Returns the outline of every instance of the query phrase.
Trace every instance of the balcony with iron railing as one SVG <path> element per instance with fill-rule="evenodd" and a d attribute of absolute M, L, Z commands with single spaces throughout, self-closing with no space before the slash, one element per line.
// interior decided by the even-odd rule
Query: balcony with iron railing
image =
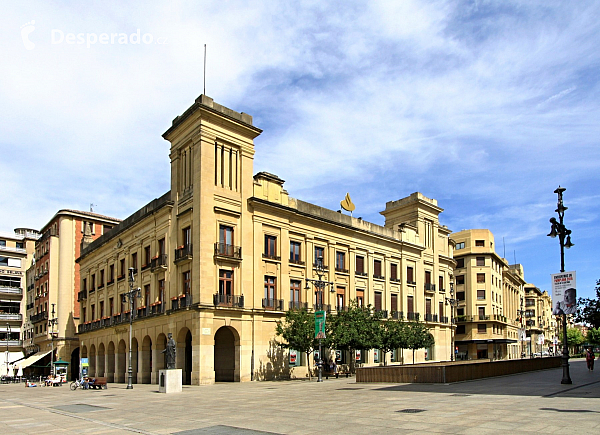
<path fill-rule="evenodd" d="M 284 311 L 284 301 L 283 299 L 279 299 L 263 298 L 262 301 L 262 305 L 265 310 L 269 310 Z"/>
<path fill-rule="evenodd" d="M 404 313 L 401 311 L 392 311 L 391 314 L 391 318 L 395 320 L 403 320 L 404 318 Z"/>
<path fill-rule="evenodd" d="M 164 313 L 165 309 L 165 305 L 161 302 L 163 301 L 158 301 L 151 305 L 150 310 L 152 315 L 155 315 Z"/>
<path fill-rule="evenodd" d="M 303 261 L 298 259 L 294 259 L 290 258 L 289 261 L 290 264 L 301 266 L 305 266 L 305 261 Z"/>
<path fill-rule="evenodd" d="M 445 316 L 441 316 L 440 318 L 440 322 L 445 324 L 449 323 L 449 317 Z"/>
<path fill-rule="evenodd" d="M 389 311 L 380 309 L 376 309 L 375 308 L 374 313 L 378 318 L 385 319 L 389 318 L 388 317 L 388 312 Z"/>
<path fill-rule="evenodd" d="M 420 318 L 420 313 L 416 312 L 407 312 L 407 320 L 414 321 L 418 321 Z"/>
<path fill-rule="evenodd" d="M 82 290 L 78 292 L 78 299 L 77 299 L 79 302 L 84 300 L 87 299 L 87 290 Z"/>
<path fill-rule="evenodd" d="M 280 261 L 281 259 L 281 257 L 274 254 L 267 253 L 263 253 L 262 256 L 263 259 L 267 260 L 271 260 Z"/>
<path fill-rule="evenodd" d="M 291 310 L 308 309 L 308 305 L 306 302 L 294 301 L 290 301 L 289 304 L 289 309 Z"/>
<path fill-rule="evenodd" d="M 357 271 L 355 273 L 356 276 L 364 277 L 368 277 L 368 273 L 367 272 L 363 272 Z"/>
<path fill-rule="evenodd" d="M 490 319 L 490 315 L 476 315 L 478 316 L 473 316 L 475 317 L 475 321 L 489 321 Z"/>
<path fill-rule="evenodd" d="M 347 274 L 349 273 L 348 269 L 337 267 L 335 267 L 335 271 L 339 273 Z"/>
<path fill-rule="evenodd" d="M 171 301 L 171 310 L 174 311 L 189 308 L 192 304 L 192 296 L 190 293 L 186 293 L 176 297 L 172 298 Z"/>
<path fill-rule="evenodd" d="M 217 257 L 235 260 L 242 260 L 241 252 L 241 248 L 242 247 L 218 242 L 214 244 L 214 256 Z"/>
<path fill-rule="evenodd" d="M 30 320 L 32 323 L 36 323 L 42 321 L 44 321 L 48 319 L 48 313 L 49 312 L 46 311 L 36 314 L 30 316 Z"/>
<path fill-rule="evenodd" d="M 193 247 L 191 243 L 187 245 L 185 245 L 179 246 L 175 251 L 175 257 L 174 262 L 176 263 L 185 262 L 191 260 L 193 257 Z"/>
<path fill-rule="evenodd" d="M 151 272 L 156 272 L 162 270 L 166 270 L 168 262 L 167 264 L 168 259 L 166 254 L 162 254 L 155 257 L 151 259 Z"/>
<path fill-rule="evenodd" d="M 381 280 L 385 280 L 385 276 L 376 274 L 373 274 L 373 278 L 376 279 Z"/>
<path fill-rule="evenodd" d="M 399 283 L 402 281 L 398 278 L 390 278 L 390 282 Z"/>
<path fill-rule="evenodd" d="M 225 294 L 215 293 L 213 296 L 213 305 L 221 307 L 240 308 L 244 308 L 244 295 L 237 296 L 239 295 L 229 295 Z"/>
<path fill-rule="evenodd" d="M 428 292 L 435 292 L 436 287 L 435 284 L 429 283 L 425 283 L 424 286 L 424 290 Z"/>

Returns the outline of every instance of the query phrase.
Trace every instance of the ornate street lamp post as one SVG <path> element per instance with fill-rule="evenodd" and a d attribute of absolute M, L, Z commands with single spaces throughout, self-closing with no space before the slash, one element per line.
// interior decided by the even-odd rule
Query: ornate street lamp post
<path fill-rule="evenodd" d="M 450 317 L 451 339 L 451 361 L 454 361 L 454 356 L 455 352 L 454 347 L 454 319 L 453 312 L 454 314 L 454 309 L 458 304 L 458 300 L 454 296 L 454 283 L 453 278 L 454 277 L 450 276 L 450 298 L 445 298 L 446 305 L 450 305 Z"/>
<path fill-rule="evenodd" d="M 316 298 L 315 311 L 322 311 L 324 307 L 323 301 L 324 297 L 324 291 L 327 286 L 331 286 L 331 291 L 334 291 L 333 287 L 334 283 L 322 280 L 325 275 L 325 270 L 322 257 L 318 257 L 316 260 L 315 271 L 318 279 L 312 279 L 306 278 L 306 290 L 310 289 L 310 284 L 314 285 Z M 318 377 L 317 382 L 323 382 L 322 375 L 322 364 L 323 366 L 321 338 L 319 336 L 319 358 L 317 362 L 318 370 Z"/>
<path fill-rule="evenodd" d="M 54 326 L 58 323 L 58 319 L 55 315 L 55 305 L 57 305 L 53 303 L 52 306 L 51 317 L 48 322 L 48 326 L 50 327 L 51 331 L 50 333 L 51 337 L 52 350 L 51 355 L 51 376 L 55 376 L 54 352 Z"/>
<path fill-rule="evenodd" d="M 560 220 L 558 221 L 553 216 L 550 220 L 551 226 L 551 231 L 547 236 L 554 238 L 558 236 L 560 245 L 561 265 L 561 273 L 565 273 L 564 258 L 564 248 L 568 249 L 574 245 L 571 241 L 571 231 L 566 228 L 563 221 L 564 213 L 568 208 L 563 205 L 563 192 L 567 189 L 559 186 L 554 192 L 558 195 L 557 212 Z M 563 310 L 563 345 L 562 360 L 563 376 L 560 384 L 572 384 L 569 371 L 569 358 L 567 334 L 567 315 Z"/>
<path fill-rule="evenodd" d="M 525 314 L 525 310 L 523 308 L 524 303 L 524 299 L 522 296 L 520 299 L 520 309 L 516 311 L 519 317 L 517 319 L 520 323 L 519 338 L 521 342 L 521 358 L 525 358 L 525 351 L 523 342 L 524 340 L 525 330 L 523 322 L 523 318 Z"/>
<path fill-rule="evenodd" d="M 141 288 L 133 288 L 134 280 L 134 273 L 135 269 L 131 266 L 129 269 L 129 283 L 130 287 L 130 291 L 123 294 L 123 302 L 125 303 L 129 301 L 130 310 L 129 315 L 129 350 L 128 355 L 129 359 L 128 364 L 128 380 L 127 389 L 133 389 L 132 380 L 132 349 L 131 351 L 132 343 L 132 325 L 134 313 L 134 303 L 135 299 L 141 297 Z"/>

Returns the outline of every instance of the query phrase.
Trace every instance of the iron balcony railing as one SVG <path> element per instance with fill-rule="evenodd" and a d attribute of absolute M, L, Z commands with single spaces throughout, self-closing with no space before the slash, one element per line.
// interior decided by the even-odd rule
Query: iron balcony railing
<path fill-rule="evenodd" d="M 167 267 L 167 254 L 163 254 L 151 259 L 151 271 L 155 271 L 161 269 L 163 269 Z"/>
<path fill-rule="evenodd" d="M 424 289 L 427 291 L 435 291 L 436 286 L 434 285 L 436 284 L 426 283 L 424 285 Z"/>
<path fill-rule="evenodd" d="M 376 279 L 384 280 L 386 278 L 382 275 L 373 274 L 373 278 Z"/>
<path fill-rule="evenodd" d="M 0 348 L 13 347 L 21 347 L 23 346 L 23 342 L 22 340 L 8 339 L 1 339 L 0 342 Z"/>
<path fill-rule="evenodd" d="M 425 321 L 428 322 L 432 322 L 433 320 L 433 315 L 429 313 L 426 313 L 425 316 Z"/>
<path fill-rule="evenodd" d="M 407 319 L 413 321 L 418 321 L 420 318 L 420 313 L 416 312 L 408 312 L 407 315 Z"/>
<path fill-rule="evenodd" d="M 34 323 L 48 319 L 48 312 L 46 311 L 41 313 L 35 314 L 30 316 L 30 320 L 33 324 Z"/>
<path fill-rule="evenodd" d="M 182 309 L 186 308 L 192 305 L 192 297 L 190 293 L 186 293 L 176 298 L 171 300 L 171 310 L 175 310 Z"/>
<path fill-rule="evenodd" d="M 151 306 L 151 314 L 155 315 L 156 314 L 160 314 L 164 313 L 165 309 L 165 305 L 161 302 L 160 303 L 156 303 Z"/>
<path fill-rule="evenodd" d="M 379 317 L 383 319 L 387 319 L 388 317 L 388 312 L 387 310 L 383 310 L 379 309 L 378 311 L 376 308 L 375 313 L 378 317 Z"/>
<path fill-rule="evenodd" d="M 284 303 L 283 299 L 279 299 L 263 298 L 262 300 L 262 304 L 263 308 L 267 309 L 272 310 L 284 311 Z"/>
<path fill-rule="evenodd" d="M 175 250 L 175 262 L 182 261 L 190 259 L 192 259 L 192 244 L 187 244 L 189 245 L 185 245 L 181 246 Z"/>
<path fill-rule="evenodd" d="M 289 309 L 292 310 L 297 309 L 295 310 L 302 309 L 306 309 L 308 308 L 308 304 L 305 302 L 294 301 L 290 301 L 289 304 Z"/>
<path fill-rule="evenodd" d="M 336 272 L 343 273 L 347 274 L 349 272 L 348 269 L 336 267 L 335 270 Z"/>
<path fill-rule="evenodd" d="M 441 323 L 445 323 L 447 324 L 449 322 L 449 318 L 446 316 L 442 316 L 441 319 Z"/>
<path fill-rule="evenodd" d="M 390 278 L 390 281 L 393 282 L 399 283 L 402 281 L 398 278 Z"/>
<path fill-rule="evenodd" d="M 276 255 L 272 254 L 263 253 L 262 256 L 263 259 L 267 259 L 279 261 L 281 260 L 281 257 Z"/>
<path fill-rule="evenodd" d="M 290 258 L 289 263 L 304 266 L 305 264 L 305 262 L 301 260 L 297 259 L 294 259 Z"/>
<path fill-rule="evenodd" d="M 403 320 L 404 318 L 404 313 L 401 311 L 392 311 L 391 314 L 391 318 L 395 320 Z"/>
<path fill-rule="evenodd" d="M 361 272 L 357 271 L 356 273 L 355 271 L 355 275 L 363 277 L 368 277 L 368 273 L 366 272 Z"/>
<path fill-rule="evenodd" d="M 242 259 L 241 254 L 241 247 L 233 245 L 218 242 L 214 244 L 214 255 L 217 256 L 240 260 Z"/>
<path fill-rule="evenodd" d="M 213 296 L 213 305 L 218 306 L 232 307 L 243 308 L 244 306 L 244 296 L 242 295 L 239 296 L 235 295 L 229 295 L 225 294 L 215 293 Z"/>

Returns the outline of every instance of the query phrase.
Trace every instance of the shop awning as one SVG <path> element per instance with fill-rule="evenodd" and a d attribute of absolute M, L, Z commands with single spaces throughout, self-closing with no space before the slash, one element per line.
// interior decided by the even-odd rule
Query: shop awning
<path fill-rule="evenodd" d="M 52 351 L 47 351 L 49 352 L 39 352 L 30 356 L 25 359 L 15 363 L 16 366 L 21 368 L 25 368 L 35 363 L 46 356 L 50 354 Z"/>

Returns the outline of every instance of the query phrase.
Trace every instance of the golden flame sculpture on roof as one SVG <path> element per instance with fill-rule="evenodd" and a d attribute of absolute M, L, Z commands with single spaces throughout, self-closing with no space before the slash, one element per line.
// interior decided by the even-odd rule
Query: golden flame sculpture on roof
<path fill-rule="evenodd" d="M 351 213 L 355 210 L 355 206 L 351 200 L 349 193 L 347 193 L 344 200 L 341 201 L 340 204 L 343 209 L 350 212 Z"/>

